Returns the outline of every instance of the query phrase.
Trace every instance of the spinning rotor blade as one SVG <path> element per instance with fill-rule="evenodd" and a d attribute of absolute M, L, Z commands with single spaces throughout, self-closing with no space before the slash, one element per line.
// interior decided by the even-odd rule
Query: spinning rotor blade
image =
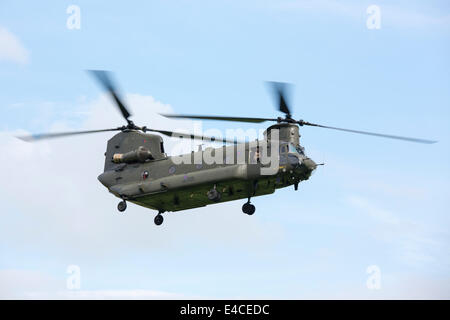
<path fill-rule="evenodd" d="M 176 118 L 193 119 L 210 120 L 231 121 L 240 122 L 259 123 L 267 121 L 277 121 L 277 119 L 271 118 L 263 118 L 241 117 L 237 117 L 217 116 L 195 115 L 187 115 L 165 114 L 160 114 L 163 116 L 169 118 Z"/>
<path fill-rule="evenodd" d="M 401 140 L 418 143 L 431 144 L 438 142 L 436 141 L 417 138 L 407 137 L 392 135 L 363 131 L 348 129 L 334 127 L 321 125 L 307 122 L 301 120 L 297 122 L 300 126 L 311 126 L 324 128 L 342 131 L 361 134 L 374 136 L 393 139 Z"/>
<path fill-rule="evenodd" d="M 117 91 L 111 79 L 111 75 L 108 71 L 100 70 L 88 70 L 104 87 L 111 95 L 115 101 L 124 118 L 125 118 L 128 123 L 130 123 L 130 120 L 128 119 L 131 115 L 130 113 L 122 102 L 118 95 Z"/>
<path fill-rule="evenodd" d="M 72 136 L 77 135 L 87 134 L 114 131 L 122 131 L 125 127 L 118 127 L 120 128 L 104 129 L 97 130 L 77 131 L 67 132 L 51 133 L 35 134 L 31 135 L 17 136 L 17 138 L 27 142 L 34 142 L 40 140 L 56 138 Z M 157 132 L 165 135 L 171 137 L 185 138 L 201 140 L 217 142 L 232 143 L 241 143 L 243 142 L 233 140 L 204 136 L 197 135 L 164 130 L 160 130 L 148 128 L 139 128 L 139 130 L 143 130 L 145 132 Z"/>
<path fill-rule="evenodd" d="M 235 140 L 231 140 L 223 138 L 219 138 L 204 136 L 196 135 L 187 133 L 183 133 L 171 131 L 152 129 L 146 128 L 146 131 L 155 132 L 157 132 L 165 135 L 171 137 L 184 138 L 210 141 L 215 142 L 234 143 L 232 144 L 242 143 L 242 142 Z"/>
<path fill-rule="evenodd" d="M 286 99 L 287 93 L 286 87 L 287 88 L 289 84 L 280 82 L 268 82 L 269 85 L 273 88 L 275 96 L 279 111 L 284 112 L 289 119 L 291 115 L 291 113 Z"/>
<path fill-rule="evenodd" d="M 129 118 L 131 114 L 122 102 L 114 85 L 109 72 L 102 70 L 88 70 L 93 76 L 111 95 L 125 120 L 127 121 L 128 125 L 116 128 L 95 130 L 65 132 L 36 134 L 32 135 L 18 136 L 19 139 L 30 142 L 34 141 L 85 134 L 113 131 L 121 131 L 125 132 L 130 131 L 157 132 L 172 137 L 186 138 L 211 141 L 227 143 L 242 143 L 235 140 L 231 140 L 224 138 L 218 139 L 212 137 L 169 131 L 136 126 Z M 266 118 L 244 117 L 213 116 L 201 115 L 189 115 L 161 114 L 168 118 L 191 119 L 228 121 L 256 123 L 261 123 L 267 121 L 274 121 L 278 123 L 284 123 L 297 124 L 301 126 L 311 126 L 324 128 L 348 132 L 406 141 L 429 144 L 435 143 L 438 141 L 392 135 L 363 131 L 328 126 L 307 122 L 302 120 L 296 121 L 291 116 L 291 111 L 286 100 L 288 84 L 279 82 L 267 82 L 273 88 L 277 101 L 278 109 L 286 115 L 285 118 Z"/>
<path fill-rule="evenodd" d="M 37 134 L 21 136 L 16 137 L 20 139 L 27 142 L 32 142 L 40 140 L 55 138 L 71 136 L 85 134 L 95 133 L 102 132 L 115 131 L 119 131 L 122 129 L 120 128 L 114 128 L 112 129 L 105 129 L 95 130 L 79 131 L 67 132 L 53 133 L 49 133 Z"/>

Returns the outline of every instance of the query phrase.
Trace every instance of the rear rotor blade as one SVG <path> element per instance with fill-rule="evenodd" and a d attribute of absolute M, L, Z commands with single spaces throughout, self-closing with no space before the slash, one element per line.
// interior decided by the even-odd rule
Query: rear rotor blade
<path fill-rule="evenodd" d="M 27 142 L 34 142 L 40 140 L 56 138 L 63 137 L 78 135 L 94 133 L 113 131 L 118 131 L 122 129 L 120 128 L 114 128 L 112 129 L 104 129 L 96 130 L 78 131 L 68 132 L 50 133 L 36 134 L 30 135 L 18 136 L 16 137 L 20 139 Z"/>
<path fill-rule="evenodd" d="M 267 121 L 277 121 L 277 119 L 271 118 L 263 118 L 243 117 L 239 117 L 217 116 L 195 115 L 187 115 L 165 114 L 160 114 L 163 116 L 169 118 L 191 119 L 209 120 L 230 121 L 242 122 L 257 123 L 261 123 Z"/>
<path fill-rule="evenodd" d="M 127 119 L 131 116 L 131 114 L 127 109 L 120 98 L 119 97 L 116 89 L 111 79 L 111 73 L 107 71 L 101 70 L 88 70 L 104 87 L 111 95 L 115 101 L 119 109 L 123 116 L 127 121 L 129 124 L 130 122 L 131 121 Z"/>
<path fill-rule="evenodd" d="M 220 142 L 237 144 L 242 142 L 235 140 L 231 140 L 224 138 L 217 138 L 213 137 L 196 135 L 187 133 L 183 133 L 171 131 L 152 129 L 146 128 L 146 131 L 157 132 L 165 135 L 170 137 L 187 138 L 192 139 L 209 141 L 216 142 Z"/>
<path fill-rule="evenodd" d="M 401 140 L 412 142 L 428 144 L 432 144 L 437 142 L 438 141 L 416 138 L 410 137 L 406 137 L 393 135 L 377 133 L 349 129 L 327 126 L 311 123 L 302 120 L 298 121 L 299 126 L 300 125 L 319 127 L 324 128 L 342 131 L 353 133 L 368 135 L 386 138 Z"/>
<path fill-rule="evenodd" d="M 279 82 L 268 82 L 269 85 L 273 88 L 277 105 L 278 105 L 279 112 L 280 111 L 286 114 L 289 119 L 291 115 L 291 113 L 290 108 L 289 108 L 287 100 L 287 88 L 290 84 Z"/>

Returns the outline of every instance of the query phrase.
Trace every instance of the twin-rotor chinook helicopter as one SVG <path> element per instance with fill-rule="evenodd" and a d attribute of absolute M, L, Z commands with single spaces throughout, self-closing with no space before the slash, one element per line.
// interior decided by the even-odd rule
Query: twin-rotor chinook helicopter
<path fill-rule="evenodd" d="M 40 134 L 18 137 L 26 141 L 31 141 L 75 135 L 111 131 L 121 131 L 108 140 L 105 156 L 104 172 L 98 176 L 98 180 L 113 194 L 122 200 L 118 203 L 118 209 L 121 213 L 127 209 L 127 201 L 159 211 L 154 220 L 156 225 L 161 225 L 163 221 L 162 213 L 169 211 L 177 211 L 201 207 L 211 204 L 241 199 L 248 199 L 241 208 L 244 213 L 251 215 L 255 212 L 255 206 L 249 202 L 252 197 L 271 194 L 277 189 L 293 185 L 296 191 L 301 181 L 308 180 L 317 165 L 313 160 L 307 157 L 299 141 L 299 126 L 310 126 L 414 142 L 431 144 L 437 141 L 404 137 L 332 127 L 293 119 L 286 100 L 285 83 L 270 83 L 274 90 L 280 112 L 284 113 L 284 117 L 272 118 L 260 118 L 190 115 L 163 115 L 170 118 L 231 121 L 257 123 L 272 121 L 277 123 L 265 129 L 263 141 L 239 143 L 235 140 L 223 139 L 155 129 L 136 125 L 129 119 L 131 115 L 119 96 L 107 71 L 90 71 L 111 95 L 127 124 L 116 128 L 71 132 Z M 200 150 L 182 156 L 194 160 L 179 164 L 179 156 L 167 156 L 164 150 L 164 143 L 162 137 L 148 132 L 160 133 L 167 136 L 223 142 L 224 146 L 219 148 Z M 276 156 L 277 168 L 269 174 L 261 172 L 267 165 L 260 160 L 263 150 L 259 149 L 263 144 L 267 145 L 274 142 L 277 150 L 266 151 Z M 209 155 L 219 153 L 225 157 L 231 155 L 233 159 L 242 158 L 242 162 L 228 161 L 213 163 L 204 161 L 205 153 Z"/>

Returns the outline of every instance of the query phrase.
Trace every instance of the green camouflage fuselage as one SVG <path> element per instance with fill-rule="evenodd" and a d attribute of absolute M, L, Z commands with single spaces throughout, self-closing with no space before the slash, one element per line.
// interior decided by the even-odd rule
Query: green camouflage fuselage
<path fill-rule="evenodd" d="M 200 207 L 211 204 L 259 196 L 273 193 L 276 189 L 298 184 L 300 181 L 307 180 L 317 165 L 301 152 L 293 152 L 289 150 L 289 141 L 279 140 L 279 154 L 276 162 L 277 168 L 269 174 L 265 173 L 260 169 L 268 168 L 269 164 L 262 164 L 255 156 L 255 148 L 256 142 L 226 146 L 214 149 L 210 148 L 184 155 L 167 157 L 163 149 L 163 142 L 161 136 L 131 131 L 119 133 L 109 140 L 107 150 L 105 154 L 105 170 L 98 178 L 102 184 L 106 186 L 110 192 L 118 197 L 148 208 L 160 211 L 177 211 Z M 153 157 L 150 161 L 131 163 L 114 163 L 112 159 L 114 154 L 128 152 L 142 146 L 149 149 Z M 212 189 L 216 189 L 220 194 L 220 200 L 211 201 L 206 194 Z M 205 161 L 218 154 L 221 161 Z M 184 159 L 184 163 L 180 163 L 180 156 Z M 298 138 L 295 146 L 299 147 Z"/>

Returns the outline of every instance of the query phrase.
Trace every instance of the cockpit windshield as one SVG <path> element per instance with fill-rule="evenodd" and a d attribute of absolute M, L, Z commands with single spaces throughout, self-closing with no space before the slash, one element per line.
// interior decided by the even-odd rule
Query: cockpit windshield
<path fill-rule="evenodd" d="M 294 144 L 290 143 L 288 144 L 289 152 L 290 153 L 296 153 L 302 155 L 304 155 L 304 150 L 301 146 L 297 147 Z"/>
<path fill-rule="evenodd" d="M 298 152 L 295 146 L 291 143 L 290 142 L 288 146 L 289 150 L 288 152 L 291 153 L 296 153 Z"/>

